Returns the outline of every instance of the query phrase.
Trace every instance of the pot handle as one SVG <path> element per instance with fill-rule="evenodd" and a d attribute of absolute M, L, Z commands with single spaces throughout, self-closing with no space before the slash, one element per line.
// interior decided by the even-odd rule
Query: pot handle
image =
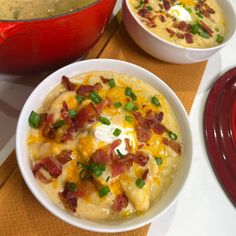
<path fill-rule="evenodd" d="M 16 29 L 17 31 L 18 27 L 23 25 L 23 23 L 21 22 L 12 23 L 6 22 L 0 22 L 0 44 L 3 43 L 6 39 L 15 34 L 16 34 Z"/>

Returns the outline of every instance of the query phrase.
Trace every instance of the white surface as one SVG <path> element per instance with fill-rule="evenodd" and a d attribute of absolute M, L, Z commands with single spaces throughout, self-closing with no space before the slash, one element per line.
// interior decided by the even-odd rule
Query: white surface
<path fill-rule="evenodd" d="M 202 131 L 202 112 L 205 102 L 207 92 L 219 75 L 231 68 L 236 66 L 236 34 L 232 41 L 223 50 L 212 57 L 209 61 L 194 103 L 190 116 L 194 140 L 194 158 L 190 177 L 186 185 L 177 202 L 162 216 L 152 223 L 148 236 L 236 236 L 236 211 L 224 193 L 217 180 L 208 161 L 207 155 L 204 147 Z M 14 76 L 10 76 L 0 75 L 0 128 L 1 132 L 0 141 L 0 164 L 4 157 L 6 157 L 6 153 L 14 148 L 14 142 L 10 141 L 8 145 L 9 138 L 13 136 L 15 131 L 18 114 L 24 102 L 32 90 L 40 79 L 29 80 L 25 79 L 19 79 Z M 230 0 L 235 9 L 236 11 L 236 0 Z M 6 104 L 10 104 L 10 108 L 16 107 L 16 109 L 5 109 Z M 121 0 L 118 0 L 117 10 L 120 8 Z"/>
<path fill-rule="evenodd" d="M 26 102 L 21 112 L 17 126 L 16 137 L 16 151 L 18 164 L 24 179 L 34 196 L 53 214 L 65 221 L 73 225 L 84 229 L 101 232 L 121 232 L 127 230 L 131 230 L 135 228 L 140 227 L 150 222 L 159 215 L 163 214 L 174 202 L 178 195 L 181 191 L 189 173 L 192 160 L 192 142 L 191 131 L 187 114 L 181 102 L 172 90 L 159 78 L 150 72 L 136 65 L 127 62 L 110 59 L 95 59 L 80 62 L 69 65 L 55 72 L 48 77 L 35 89 Z M 40 188 L 33 175 L 29 161 L 28 149 L 26 141 L 29 132 L 28 117 L 32 110 L 37 110 L 41 105 L 47 94 L 61 82 L 61 78 L 64 74 L 69 77 L 73 77 L 77 75 L 90 72 L 91 70 L 96 71 L 111 71 L 128 74 L 140 79 L 158 89 L 168 101 L 173 110 L 180 128 L 181 133 L 186 134 L 181 138 L 184 148 L 182 156 L 183 161 L 177 173 L 176 174 L 172 184 L 165 195 L 161 199 L 158 203 L 154 204 L 146 213 L 137 217 L 118 222 L 109 222 L 108 220 L 102 223 L 83 220 L 76 217 L 56 206 L 45 194 Z"/>

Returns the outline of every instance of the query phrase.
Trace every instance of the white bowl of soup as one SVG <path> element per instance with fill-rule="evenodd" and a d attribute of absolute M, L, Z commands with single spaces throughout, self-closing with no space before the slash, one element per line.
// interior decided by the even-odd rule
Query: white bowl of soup
<path fill-rule="evenodd" d="M 127 62 L 109 59 L 95 59 L 75 63 L 67 66 L 51 74 L 36 87 L 26 102 L 19 117 L 16 134 L 16 150 L 18 163 L 24 180 L 33 194 L 50 212 L 71 225 L 96 232 L 120 232 L 134 229 L 149 223 L 168 209 L 176 199 L 183 187 L 189 173 L 192 159 L 192 139 L 188 116 L 181 102 L 172 90 L 159 78 L 150 72 L 136 65 Z"/>
<path fill-rule="evenodd" d="M 150 0 L 146 1 L 134 0 L 125 0 L 122 7 L 123 11 L 124 23 L 128 32 L 135 42 L 145 51 L 151 55 L 161 60 L 172 63 L 183 64 L 188 64 L 206 60 L 227 44 L 232 37 L 235 31 L 235 13 L 231 5 L 229 0 L 180 0 L 172 1 L 168 0 L 158 1 Z"/>

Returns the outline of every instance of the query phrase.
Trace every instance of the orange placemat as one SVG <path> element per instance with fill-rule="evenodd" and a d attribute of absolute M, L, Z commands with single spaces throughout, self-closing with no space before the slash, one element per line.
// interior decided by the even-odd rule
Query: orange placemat
<path fill-rule="evenodd" d="M 13 235 L 61 235 L 96 236 L 109 235 L 105 233 L 96 233 L 87 231 L 71 226 L 56 218 L 43 207 L 39 203 L 31 194 L 25 184 L 21 176 L 18 168 L 15 169 L 8 179 L 2 182 L 2 186 L 0 190 L 0 235 L 6 236 Z M 119 28 L 107 44 L 100 48 L 99 57 L 104 58 L 113 58 L 128 61 L 139 65 L 153 72 L 161 78 L 174 90 L 181 100 L 188 112 L 189 112 L 206 65 L 206 62 L 189 65 L 175 65 L 162 62 L 150 56 L 140 49 L 136 45 L 128 35 L 122 23 Z M 145 226 L 133 231 L 121 233 L 116 233 L 117 236 L 146 236 L 150 225 Z M 9 170 L 7 171 L 6 164 L 4 168 L 0 167 L 0 172 L 4 171 L 0 176 L 9 176 Z M 15 163 L 14 153 L 7 165 L 12 167 L 12 163 Z M 93 57 L 90 53 L 89 58 Z"/>

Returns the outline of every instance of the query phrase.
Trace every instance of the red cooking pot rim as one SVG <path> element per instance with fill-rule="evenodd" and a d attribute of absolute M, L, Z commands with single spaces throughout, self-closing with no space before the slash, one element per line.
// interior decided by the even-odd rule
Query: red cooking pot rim
<path fill-rule="evenodd" d="M 208 96 L 205 107 L 203 124 L 204 126 L 205 141 L 206 147 L 208 154 L 209 159 L 216 175 L 223 188 L 234 205 L 236 206 L 236 68 L 233 68 L 221 76 L 216 82 L 213 86 Z"/>
<path fill-rule="evenodd" d="M 79 12 L 97 4 L 102 1 L 104 0 L 96 0 L 96 1 L 83 7 L 75 9 L 76 10 L 70 11 L 56 15 L 48 17 L 36 18 L 21 20 L 6 20 L 0 19 L 0 22 L 11 22 L 9 23 L 13 22 L 15 23 L 16 22 L 27 22 L 47 20 L 52 19 L 59 18 L 63 16 L 66 16 Z"/>

